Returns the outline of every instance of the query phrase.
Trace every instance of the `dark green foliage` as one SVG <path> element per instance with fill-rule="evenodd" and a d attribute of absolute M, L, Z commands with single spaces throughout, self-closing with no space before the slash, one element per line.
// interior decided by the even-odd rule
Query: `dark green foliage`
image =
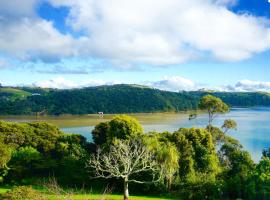
<path fill-rule="evenodd" d="M 190 129 L 182 128 L 178 131 L 173 133 L 172 140 L 176 145 L 180 154 L 179 167 L 179 173 L 181 178 L 185 180 L 185 179 L 194 178 L 195 173 L 203 173 L 209 174 L 209 178 L 214 177 L 217 173 L 219 171 L 217 155 L 216 156 L 215 147 L 212 138 L 211 134 L 205 129 L 200 129 L 192 128 Z"/>
<path fill-rule="evenodd" d="M 43 153 L 45 153 L 49 152 L 55 148 L 55 144 L 58 138 L 64 135 L 57 127 L 42 122 L 24 123 L 26 124 L 15 123 L 1 122 L 0 120 L 0 139 L 2 139 L 5 144 L 8 144 L 16 147 L 21 146 L 31 146 L 35 148 L 39 151 Z"/>
<path fill-rule="evenodd" d="M 4 143 L 5 145 L 9 145 L 13 150 L 11 159 L 8 163 L 8 174 L 6 177 L 6 181 L 15 182 L 19 182 L 32 177 L 43 177 L 54 176 L 60 179 L 64 183 L 78 184 L 81 182 L 85 181 L 86 173 L 84 169 L 85 161 L 88 154 L 89 144 L 83 136 L 79 135 L 68 135 L 63 133 L 56 127 L 43 122 L 37 123 L 16 123 L 0 122 L 0 138 Z M 70 173 L 71 170 L 75 173 Z"/>
<path fill-rule="evenodd" d="M 94 130 L 92 132 L 93 140 L 96 145 L 101 145 L 105 143 L 107 139 L 107 136 L 106 136 L 109 130 L 109 123 L 107 122 L 102 122 L 95 126 Z"/>
<path fill-rule="evenodd" d="M 155 112 L 173 112 L 191 110 L 197 110 L 200 98 L 208 94 L 221 98 L 226 103 L 231 106 L 237 107 L 260 106 L 270 106 L 270 96 L 266 93 L 250 93 L 206 92 L 197 91 L 195 92 L 170 92 L 134 85 L 120 85 L 92 87 L 79 89 L 62 90 L 33 88 L 15 88 L 21 92 L 16 92 L 17 97 L 14 97 L 14 88 L 11 92 L 8 87 L 6 92 L 0 93 L 0 114 L 3 115 L 9 114 L 20 115 L 41 115 L 48 114 L 52 115 L 69 114 L 93 114 L 101 111 L 105 113 L 132 113 Z"/>
<path fill-rule="evenodd" d="M 225 186 L 224 193 L 226 197 L 233 198 L 248 198 L 247 187 L 248 181 L 254 169 L 255 165 L 251 158 L 250 154 L 247 151 L 243 150 L 241 145 L 237 141 L 233 140 L 227 140 L 220 149 L 219 153 L 220 161 L 223 167 L 223 171 L 222 175 L 225 182 Z"/>
<path fill-rule="evenodd" d="M 247 193 L 248 199 L 257 200 L 266 200 L 270 199 L 270 159 L 267 157 L 263 157 L 258 164 L 255 169 L 255 170 L 252 171 L 252 175 L 250 178 L 249 183 L 247 187 Z"/>

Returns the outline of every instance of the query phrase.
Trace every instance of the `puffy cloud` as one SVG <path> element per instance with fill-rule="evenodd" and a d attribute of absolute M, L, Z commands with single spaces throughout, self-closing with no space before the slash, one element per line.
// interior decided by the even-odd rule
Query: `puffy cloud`
<path fill-rule="evenodd" d="M 76 54 L 76 47 L 75 40 L 69 35 L 64 35 L 60 33 L 54 28 L 52 23 L 45 20 L 35 19 L 23 18 L 8 24 L 0 22 L 0 29 L 5 31 L 0 31 L 0 51 L 5 52 L 18 57 L 24 60 L 34 59 L 47 60 L 52 60 L 67 56 L 72 56 Z"/>
<path fill-rule="evenodd" d="M 90 57 L 107 60 L 111 62 L 128 66 L 136 64 L 168 65 L 181 63 L 210 56 L 223 61 L 237 61 L 249 58 L 254 54 L 268 50 L 270 46 L 270 35 L 269 20 L 260 18 L 246 14 L 235 14 L 226 7 L 235 4 L 236 0 L 46 0 L 55 7 L 68 6 L 70 10 L 65 23 L 75 31 L 81 31 L 85 36 L 75 37 L 71 34 L 62 34 L 53 26 L 53 22 L 42 19 L 37 15 L 35 7 L 45 0 L 25 0 L 23 4 L 18 0 L 0 1 L 0 53 L 7 53 L 23 60 L 38 59 L 49 61 L 65 57 Z"/>
<path fill-rule="evenodd" d="M 123 82 L 116 80 L 111 81 L 107 81 L 100 79 L 90 79 L 82 81 L 79 84 L 61 77 L 57 77 L 50 80 L 40 81 L 37 82 L 32 84 L 33 86 L 38 87 L 47 88 L 68 89 L 75 88 L 90 87 L 94 86 L 109 85 L 120 84 Z M 172 91 L 183 91 L 181 90 L 187 91 L 196 90 L 200 87 L 196 83 L 191 80 L 178 76 L 167 76 L 162 79 L 163 80 L 150 82 L 142 83 L 142 84 L 155 88 L 163 90 Z"/>
<path fill-rule="evenodd" d="M 252 92 L 257 91 L 270 92 L 270 82 L 255 81 L 249 80 L 242 80 L 238 82 L 233 86 L 231 86 L 231 85 L 223 87 L 222 90 L 228 91 L 245 92 Z"/>
<path fill-rule="evenodd" d="M 80 82 L 80 84 L 78 84 L 72 81 L 66 79 L 62 77 L 57 77 L 55 78 L 50 80 L 40 81 L 34 83 L 31 85 L 35 87 L 48 88 L 66 89 L 77 88 L 90 87 L 94 86 L 109 85 L 120 84 L 121 82 L 116 80 L 114 81 L 106 81 L 98 79 L 91 79 L 84 81 Z"/>
<path fill-rule="evenodd" d="M 161 90 L 177 92 L 180 91 L 185 91 L 208 90 L 223 91 L 230 92 L 258 92 L 256 91 L 270 92 L 270 82 L 255 81 L 247 80 L 242 80 L 233 85 L 222 86 L 216 87 L 194 82 L 195 81 L 179 76 L 165 76 L 162 80 L 156 81 L 147 82 L 139 83 L 140 84 L 159 89 Z M 105 85 L 111 85 L 124 83 L 117 80 L 110 81 L 106 81 L 101 79 L 91 79 L 80 81 L 79 84 L 75 82 L 66 79 L 62 77 L 57 77 L 50 80 L 39 81 L 31 85 L 35 87 L 50 88 L 65 89 L 78 88 L 89 87 Z"/>
<path fill-rule="evenodd" d="M 170 76 L 165 76 L 162 80 L 154 82 L 147 82 L 146 85 L 159 89 L 169 91 L 191 91 L 196 90 L 200 87 L 195 82 L 189 79 L 184 78 L 179 76 L 174 76 L 168 77 Z"/>
<path fill-rule="evenodd" d="M 76 85 L 73 81 L 67 80 L 62 77 L 58 77 L 50 80 L 42 81 L 41 81 L 34 83 L 33 84 L 34 87 L 49 88 L 66 89 L 68 89 L 77 87 L 77 83 Z"/>
<path fill-rule="evenodd" d="M 37 10 L 38 6 L 45 0 L 26 0 L 22 2 L 21 0 L 9 0 L 11 1 L 0 0 L 0 53 L 24 61 L 34 60 L 51 61 L 59 60 L 59 58 L 76 56 L 78 54 L 78 50 L 82 38 L 75 39 L 69 34 L 63 34 L 53 26 L 53 21 L 44 20 L 38 16 Z"/>
<path fill-rule="evenodd" d="M 89 80 L 82 82 L 82 84 L 78 87 L 88 87 L 97 86 L 106 85 L 110 85 L 121 84 L 121 81 L 116 80 L 112 81 L 106 81 L 99 79 L 91 79 L 93 80 Z"/>
<path fill-rule="evenodd" d="M 264 51 L 270 48 L 270 30 L 267 21 L 245 14 L 236 14 L 228 10 L 227 6 L 236 2 L 232 0 L 149 0 L 101 0 L 97 1 L 93 0 L 49 0 L 56 6 L 70 6 L 71 11 L 66 22 L 76 30 L 83 30 L 89 34 L 86 43 L 88 48 L 84 49 L 86 54 L 90 54 L 114 60 L 120 60 L 137 63 L 160 64 L 172 64 L 184 62 L 188 60 L 197 59 L 206 52 L 212 54 L 215 58 L 225 61 L 236 61 L 246 59 L 250 57 L 255 53 Z"/>
<path fill-rule="evenodd" d="M 31 17 L 35 15 L 35 8 L 38 4 L 41 1 L 39 0 L 23 0 L 23 2 L 20 0 L 0 0 L 0 16 L 6 15 L 11 16 L 15 16 L 19 17 L 24 16 L 31 16 Z"/>

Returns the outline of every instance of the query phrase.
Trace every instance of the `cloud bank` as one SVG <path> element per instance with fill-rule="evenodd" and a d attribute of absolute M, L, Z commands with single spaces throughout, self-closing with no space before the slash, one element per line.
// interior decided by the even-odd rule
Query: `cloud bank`
<path fill-rule="evenodd" d="M 68 89 L 79 88 L 88 87 L 105 85 L 109 85 L 120 84 L 121 82 L 116 80 L 114 81 L 106 81 L 98 79 L 91 79 L 86 81 L 82 81 L 80 84 L 73 82 L 75 81 L 68 80 L 62 77 L 57 77 L 49 80 L 39 81 L 32 84 L 33 87 L 49 88 L 60 89 Z"/>
<path fill-rule="evenodd" d="M 246 80 L 242 80 L 233 85 L 222 86 L 216 87 L 212 87 L 208 85 L 202 84 L 180 76 L 165 76 L 162 80 L 156 81 L 136 83 L 137 84 L 145 85 L 154 88 L 167 91 L 171 91 L 175 92 L 184 91 L 208 90 L 230 92 L 259 92 L 257 91 L 266 92 L 270 92 L 270 82 L 265 82 Z M 91 79 L 79 82 L 79 84 L 73 81 L 68 80 L 62 77 L 58 77 L 49 80 L 39 81 L 32 84 L 33 87 L 49 88 L 66 89 L 88 87 L 106 85 L 122 84 L 124 82 L 118 81 L 120 80 L 107 81 L 100 79 Z"/>
<path fill-rule="evenodd" d="M 245 92 L 250 92 L 259 91 L 266 92 L 270 92 L 270 82 L 255 81 L 249 80 L 242 80 L 238 82 L 235 85 L 231 86 L 225 86 L 223 89 L 223 90 L 228 91 Z"/>
<path fill-rule="evenodd" d="M 254 54 L 262 52 L 270 49 L 270 35 L 269 20 L 260 18 L 246 14 L 235 14 L 227 8 L 237 2 L 233 0 L 97 0 L 25 0 L 23 4 L 18 0 L 1 1 L 0 0 L 0 53 L 10 55 L 24 61 L 35 60 L 41 60 L 45 62 L 50 62 L 64 58 L 80 57 L 104 59 L 109 61 L 115 65 L 129 66 L 130 64 L 169 65 L 207 58 L 211 58 L 222 61 L 238 61 L 250 58 Z M 45 1 L 57 8 L 68 7 L 69 11 L 66 21 L 66 26 L 70 27 L 75 32 L 83 32 L 83 35 L 75 36 L 70 32 L 64 34 L 54 26 L 53 21 L 49 21 L 38 16 L 37 7 Z"/>

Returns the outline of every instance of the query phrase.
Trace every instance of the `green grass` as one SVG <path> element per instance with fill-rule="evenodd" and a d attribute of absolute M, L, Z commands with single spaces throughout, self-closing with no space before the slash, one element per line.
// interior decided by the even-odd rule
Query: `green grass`
<path fill-rule="evenodd" d="M 26 97 L 31 95 L 31 93 L 25 91 L 20 89 L 12 88 L 0 88 L 0 93 L 8 93 L 13 95 L 13 99 L 20 98 L 26 98 Z"/>
<path fill-rule="evenodd" d="M 110 200 L 121 200 L 123 199 L 123 195 L 106 195 L 90 194 L 87 194 L 83 195 L 71 195 L 72 199 L 77 200 L 99 200 L 103 199 Z M 139 196 L 130 196 L 129 200 L 171 200 L 168 198 L 157 197 Z M 50 200 L 58 200 L 59 198 L 60 197 L 52 196 L 51 196 Z"/>
<path fill-rule="evenodd" d="M 0 187 L 0 194 L 4 194 L 5 193 L 9 190 L 11 189 L 9 188 L 4 188 Z"/>
<path fill-rule="evenodd" d="M 85 193 L 87 194 L 74 194 L 67 197 L 71 197 L 68 199 L 77 200 L 121 200 L 123 199 L 123 195 L 109 194 L 89 194 Z M 130 196 L 129 200 L 176 200 L 176 199 L 164 197 L 160 197 L 142 196 Z M 49 200 L 53 200 L 66 199 L 67 195 L 59 195 L 61 196 L 53 195 L 49 195 Z M 5 193 L 12 188 L 4 187 L 0 187 L 0 195 Z M 37 190 L 43 191 L 45 191 L 41 189 L 39 189 Z"/>

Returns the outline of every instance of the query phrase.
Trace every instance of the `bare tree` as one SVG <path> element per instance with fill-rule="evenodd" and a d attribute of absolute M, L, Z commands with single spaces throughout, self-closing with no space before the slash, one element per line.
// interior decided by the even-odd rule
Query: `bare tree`
<path fill-rule="evenodd" d="M 153 152 L 149 151 L 145 145 L 141 141 L 138 140 L 134 141 L 121 141 L 116 145 L 110 146 L 110 151 L 103 149 L 98 149 L 97 154 L 92 156 L 88 162 L 87 166 L 93 168 L 95 171 L 95 178 L 107 178 L 105 179 L 114 178 L 119 178 L 123 180 L 124 184 L 124 200 L 128 200 L 129 196 L 128 183 L 132 182 L 139 183 L 151 183 L 156 182 L 160 180 L 160 171 L 158 163 L 157 163 Z M 150 172 L 152 177 L 149 181 L 142 180 L 138 180 L 133 176 L 143 172 Z"/>

